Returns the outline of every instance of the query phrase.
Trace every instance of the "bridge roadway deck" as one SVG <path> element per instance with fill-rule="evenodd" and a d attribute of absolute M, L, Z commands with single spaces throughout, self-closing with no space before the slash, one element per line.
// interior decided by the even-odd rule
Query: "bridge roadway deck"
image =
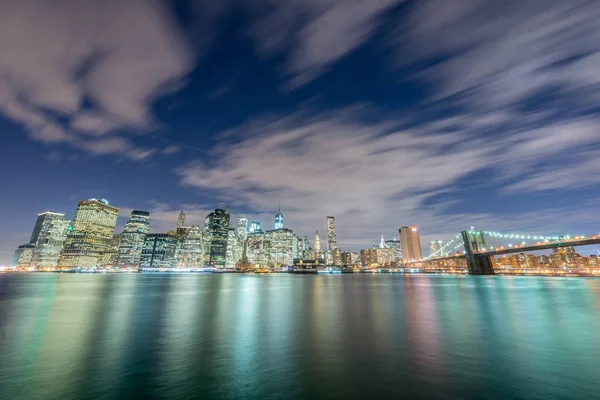
<path fill-rule="evenodd" d="M 570 240 L 537 244 L 532 245 L 511 247 L 499 250 L 479 252 L 473 254 L 492 256 L 533 251 L 544 250 L 562 247 L 572 247 L 589 245 L 600 244 L 600 236 L 595 236 L 595 237 L 577 240 Z M 409 262 L 403 264 L 411 264 L 425 262 L 432 262 L 456 259 L 465 258 L 465 254 L 458 254 L 449 256 L 431 259 L 427 259 L 422 261 Z"/>

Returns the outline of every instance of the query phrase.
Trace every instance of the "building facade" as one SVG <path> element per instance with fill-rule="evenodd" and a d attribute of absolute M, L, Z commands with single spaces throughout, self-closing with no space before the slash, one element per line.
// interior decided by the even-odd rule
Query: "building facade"
<path fill-rule="evenodd" d="M 282 228 L 275 230 L 265 232 L 265 246 L 268 256 L 268 262 L 270 265 L 283 266 L 289 266 L 293 265 L 294 255 L 294 242 L 297 242 L 296 238 L 292 230 Z"/>
<path fill-rule="evenodd" d="M 121 235 L 117 254 L 116 265 L 120 267 L 135 267 L 139 266 L 141 258 L 141 253 L 144 246 L 145 237 L 149 233 L 150 223 L 150 213 L 146 211 L 133 210 L 130 215 L 123 231 Z"/>
<path fill-rule="evenodd" d="M 249 233 L 246 241 L 245 250 L 245 259 L 249 264 L 253 264 L 257 267 L 261 267 L 266 265 L 265 255 L 264 248 L 264 233 L 260 232 L 255 232 Z"/>
<path fill-rule="evenodd" d="M 49 223 L 53 220 L 64 220 L 65 214 L 51 211 L 47 211 L 42 213 L 39 213 L 30 238 L 29 244 L 37 245 L 43 230 L 48 229 Z"/>
<path fill-rule="evenodd" d="M 73 221 L 72 228 L 68 234 L 65 244 L 58 263 L 59 268 L 92 267 L 96 267 L 102 264 L 104 253 L 110 250 L 111 243 L 115 229 L 119 211 L 119 209 L 111 205 L 105 200 L 90 199 L 79 202 Z"/>
<path fill-rule="evenodd" d="M 274 225 L 274 229 L 276 230 L 284 228 L 283 215 L 281 212 L 280 206 L 279 209 L 275 216 Z"/>
<path fill-rule="evenodd" d="M 177 268 L 200 268 L 204 266 L 204 253 L 202 231 L 200 226 L 195 226 L 185 227 L 188 229 L 182 229 L 178 230 L 178 238 L 180 243 L 177 260 Z M 182 235 L 179 235 L 180 230 Z"/>
<path fill-rule="evenodd" d="M 141 256 L 140 265 L 141 268 L 174 268 L 177 263 L 177 257 L 179 246 L 179 242 L 176 235 L 169 233 L 159 233 L 157 234 L 147 234 L 145 238 Z"/>
<path fill-rule="evenodd" d="M 56 268 L 58 265 L 58 261 L 66 240 L 71 221 L 64 219 L 64 214 L 60 214 L 63 218 L 49 218 L 45 219 L 37 236 L 37 240 L 35 244 L 35 248 L 32 255 L 31 266 L 38 268 Z"/>
<path fill-rule="evenodd" d="M 208 216 L 208 228 L 210 236 L 210 256 L 209 261 L 210 265 L 218 268 L 222 268 L 226 265 L 230 215 L 228 207 L 225 210 L 221 209 L 217 209 Z"/>
<path fill-rule="evenodd" d="M 335 217 L 331 216 L 327 216 L 327 250 L 330 252 L 337 247 L 336 229 L 335 222 Z"/>
<path fill-rule="evenodd" d="M 419 234 L 417 227 L 418 226 L 413 225 L 409 226 L 401 227 L 399 231 L 402 251 L 402 260 L 405 261 L 418 260 L 423 258 L 421 248 Z"/>
<path fill-rule="evenodd" d="M 35 247 L 35 245 L 29 244 L 25 244 L 18 247 L 14 252 L 13 257 L 12 266 L 18 269 L 27 269 L 30 267 Z"/>

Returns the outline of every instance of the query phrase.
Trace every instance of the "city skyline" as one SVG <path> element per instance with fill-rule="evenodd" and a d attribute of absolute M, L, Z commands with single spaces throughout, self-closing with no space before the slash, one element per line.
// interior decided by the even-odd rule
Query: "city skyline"
<path fill-rule="evenodd" d="M 600 115 L 596 106 L 600 41 L 577 38 L 599 36 L 600 4 L 556 1 L 510 7 L 486 1 L 481 8 L 467 1 L 448 8 L 439 0 L 382 1 L 366 5 L 330 0 L 326 13 L 317 2 L 282 2 L 271 7 L 263 0 L 254 12 L 238 1 L 224 1 L 222 7 L 208 7 L 207 3 L 178 0 L 147 8 L 141 2 L 64 1 L 49 14 L 37 1 L 13 3 L 0 16 L 0 101 L 0 221 L 0 265 L 10 263 L 13 250 L 31 239 L 31 216 L 50 208 L 73 218 L 74 204 L 81 199 L 106 198 L 121 208 L 116 230 L 121 233 L 132 210 L 150 211 L 156 233 L 175 227 L 180 210 L 185 210 L 189 224 L 203 225 L 203 217 L 226 204 L 250 221 L 261 221 L 263 230 L 272 229 L 274 209 L 281 200 L 286 224 L 302 237 L 321 233 L 322 249 L 328 247 L 324 216 L 335 215 L 338 247 L 358 250 L 381 237 L 396 238 L 398 226 L 418 225 L 424 254 L 430 241 L 447 239 L 470 226 L 485 229 L 536 231 L 554 234 L 587 234 L 599 231 L 594 217 L 600 201 L 598 154 Z"/>
<path fill-rule="evenodd" d="M 348 267 L 358 268 L 389 267 L 410 267 L 411 263 L 433 259 L 433 263 L 418 266 L 425 271 L 438 268 L 466 267 L 470 252 L 500 251 L 500 255 L 489 259 L 494 269 L 513 274 L 535 265 L 535 270 L 547 269 L 545 273 L 554 273 L 562 261 L 564 268 L 580 268 L 583 273 L 596 273 L 600 251 L 597 245 L 600 234 L 571 236 L 567 235 L 553 236 L 476 230 L 472 227 L 447 241 L 435 240 L 429 242 L 428 252 L 423 253 L 419 230 L 416 225 L 402 226 L 398 229 L 399 239 L 386 239 L 382 233 L 378 245 L 367 245 L 360 249 L 338 247 L 336 241 L 335 216 L 326 216 L 327 234 L 326 247 L 322 249 L 320 235 L 316 230 L 313 243 L 283 225 L 284 215 L 280 206 L 274 216 L 273 229 L 262 230 L 260 221 L 252 221 L 248 230 L 248 217 L 240 214 L 236 220 L 232 218 L 230 208 L 216 209 L 205 216 L 203 226 L 186 224 L 187 216 L 183 210 L 178 214 L 175 230 L 157 233 L 150 230 L 151 213 L 133 209 L 121 234 L 117 232 L 117 220 L 120 210 L 105 199 L 79 200 L 72 222 L 65 214 L 49 211 L 38 213 L 29 242 L 21 245 L 14 251 L 11 266 L 21 270 L 69 270 L 75 268 L 105 268 L 124 271 L 158 268 L 200 269 L 210 266 L 219 269 L 301 268 Z M 553 260 L 553 255 L 568 243 L 574 243 L 585 239 L 591 259 L 572 248 L 567 248 L 567 255 Z M 552 245 L 552 253 L 544 255 L 536 246 L 545 248 Z M 466 261 L 458 261 L 454 256 L 466 254 Z M 469 270 L 479 267 L 469 261 Z M 533 246 L 532 250 L 526 250 L 527 246 Z M 507 251 L 513 255 L 506 256 Z"/>

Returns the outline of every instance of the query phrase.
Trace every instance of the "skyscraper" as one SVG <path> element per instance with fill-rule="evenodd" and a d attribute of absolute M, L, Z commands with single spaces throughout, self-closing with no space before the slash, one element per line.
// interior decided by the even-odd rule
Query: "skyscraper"
<path fill-rule="evenodd" d="M 59 268 L 88 267 L 95 267 L 101 264 L 103 253 L 109 250 L 113 236 L 119 212 L 119 209 L 111 205 L 105 200 L 90 199 L 80 201 L 73 220 L 72 229 L 68 234 L 58 264 Z"/>
<path fill-rule="evenodd" d="M 282 229 L 284 226 L 283 219 L 283 215 L 281 212 L 280 205 L 279 208 L 278 212 L 275 216 L 275 220 L 274 227 L 275 230 L 280 229 Z"/>
<path fill-rule="evenodd" d="M 237 230 L 238 241 L 243 243 L 246 240 L 248 231 L 248 219 L 243 215 L 239 215 L 238 217 Z"/>
<path fill-rule="evenodd" d="M 141 256 L 140 265 L 141 268 L 172 268 L 176 266 L 179 243 L 176 235 L 168 233 L 160 233 L 158 234 L 147 234 L 145 238 Z"/>
<path fill-rule="evenodd" d="M 121 238 L 121 234 L 113 234 L 108 250 L 104 251 L 102 256 L 101 265 L 113 267 L 116 263 Z"/>
<path fill-rule="evenodd" d="M 55 218 L 44 218 L 41 229 L 37 233 L 37 238 L 31 261 L 31 266 L 39 268 L 53 268 L 57 267 L 59 258 L 63 248 L 67 235 L 70 224 L 70 221 L 64 219 L 64 214 L 55 213 Z"/>
<path fill-rule="evenodd" d="M 15 251 L 13 257 L 12 266 L 18 269 L 25 269 L 30 267 L 35 247 L 35 245 L 29 244 L 25 244 L 18 247 Z"/>
<path fill-rule="evenodd" d="M 267 255 L 269 264 L 284 266 L 289 266 L 293 265 L 293 247 L 296 240 L 292 230 L 281 228 L 271 231 L 267 231 L 265 234 L 265 243 L 268 243 L 267 249 L 268 253 Z"/>
<path fill-rule="evenodd" d="M 439 240 L 429 241 L 429 256 L 432 257 L 440 257 L 444 256 L 443 251 L 443 241 Z"/>
<path fill-rule="evenodd" d="M 402 260 L 404 261 L 417 260 L 422 258 L 422 255 L 418 230 L 415 225 L 407 227 L 406 226 L 399 228 L 402 252 Z"/>
<path fill-rule="evenodd" d="M 249 232 L 251 233 L 255 233 L 262 232 L 262 230 L 260 222 L 254 221 L 253 220 L 250 224 Z"/>
<path fill-rule="evenodd" d="M 183 234 L 179 237 L 180 243 L 180 247 L 178 252 L 177 267 L 182 268 L 199 268 L 204 266 L 204 254 L 202 232 L 199 226 L 195 225 L 196 226 L 185 227 L 188 229 L 181 229 L 177 230 Z"/>
<path fill-rule="evenodd" d="M 142 250 L 144 245 L 145 237 L 149 233 L 150 219 L 150 213 L 145 211 L 136 210 L 132 211 L 121 235 L 117 256 L 116 265 L 120 267 L 124 267 L 139 266 Z"/>
<path fill-rule="evenodd" d="M 46 223 L 46 228 L 50 220 L 64 220 L 64 213 L 58 213 L 51 211 L 47 211 L 42 213 L 39 213 L 31 236 L 29 244 L 36 245 L 38 241 L 41 231 Z"/>
<path fill-rule="evenodd" d="M 210 265 L 217 267 L 225 267 L 226 263 L 228 238 L 229 232 L 229 224 L 230 216 L 228 206 L 225 210 L 221 209 L 217 209 L 208 215 L 208 229 L 210 236 L 210 260 L 209 258 Z"/>
<path fill-rule="evenodd" d="M 229 228 L 228 233 L 227 240 L 226 259 L 225 266 L 228 268 L 235 268 L 238 261 L 237 256 L 237 237 L 236 233 L 235 228 Z"/>
<path fill-rule="evenodd" d="M 388 248 L 388 247 L 384 238 L 384 235 L 381 235 L 380 243 L 379 244 L 379 248 Z"/>
<path fill-rule="evenodd" d="M 181 211 L 178 217 L 177 226 L 178 229 L 183 228 L 185 225 L 186 218 L 186 214 L 182 211 Z"/>
<path fill-rule="evenodd" d="M 401 244 L 400 240 L 393 239 L 391 240 L 385 240 L 385 243 L 388 248 L 392 249 L 393 262 L 394 261 L 400 261 L 402 258 L 402 253 Z"/>
<path fill-rule="evenodd" d="M 315 251 L 320 253 L 321 249 L 320 240 L 320 238 L 317 230 L 315 234 L 314 245 L 314 249 Z"/>
<path fill-rule="evenodd" d="M 336 230 L 335 225 L 335 217 L 331 216 L 327 216 L 327 241 L 328 249 L 327 247 L 328 252 L 332 252 L 333 249 L 337 248 Z"/>
<path fill-rule="evenodd" d="M 261 230 L 258 232 L 253 232 L 248 234 L 245 249 L 245 258 L 247 262 L 254 265 L 258 267 L 263 266 L 266 264 L 264 253 L 264 235 Z"/>

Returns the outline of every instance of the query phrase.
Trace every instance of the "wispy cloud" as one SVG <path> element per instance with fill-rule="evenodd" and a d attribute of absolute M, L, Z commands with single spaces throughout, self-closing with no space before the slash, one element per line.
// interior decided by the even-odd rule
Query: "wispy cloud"
<path fill-rule="evenodd" d="M 443 234 L 445 229 L 461 230 L 465 224 L 485 221 L 506 226 L 501 217 L 488 214 L 447 216 L 447 210 L 451 203 L 439 202 L 432 205 L 430 200 L 440 193 L 452 193 L 461 179 L 484 170 L 493 170 L 493 177 L 501 186 L 523 181 L 517 188 L 522 192 L 533 192 L 559 187 L 564 188 L 581 186 L 581 180 L 569 180 L 570 173 L 577 173 L 582 166 L 600 173 L 600 168 L 585 161 L 561 166 L 563 173 L 553 179 L 555 186 L 551 186 L 537 175 L 545 171 L 540 166 L 582 146 L 600 142 L 597 132 L 598 120 L 592 118 L 561 122 L 560 129 L 555 125 L 526 129 L 509 114 L 499 114 L 491 118 L 478 114 L 465 114 L 406 127 L 396 121 L 364 122 L 359 108 L 351 108 L 309 117 L 302 113 L 263 123 L 251 122 L 230 134 L 239 134 L 238 142 L 223 141 L 214 160 L 197 161 L 178 170 L 183 185 L 205 189 L 215 189 L 258 211 L 271 210 L 276 200 L 282 200 L 287 220 L 306 234 L 316 227 L 322 226 L 326 215 L 337 215 L 340 227 L 341 243 L 352 244 L 375 238 L 382 232 L 396 232 L 399 226 L 412 223 L 422 225 L 431 233 Z M 484 135 L 490 125 L 500 122 L 510 128 L 501 135 Z"/>
<path fill-rule="evenodd" d="M 94 154 L 118 153 L 134 159 L 145 158 L 151 150 L 138 148 L 121 132 L 128 129 L 145 130 L 152 129 L 154 121 L 150 108 L 154 99 L 170 90 L 193 67 L 193 57 L 178 27 L 170 18 L 169 11 L 159 1 L 141 1 L 94 0 L 90 1 L 62 0 L 52 2 L 32 0 L 23 2 L 10 2 L 3 4 L 0 22 L 0 113 L 9 118 L 23 124 L 32 138 L 47 143 L 66 143 Z"/>

